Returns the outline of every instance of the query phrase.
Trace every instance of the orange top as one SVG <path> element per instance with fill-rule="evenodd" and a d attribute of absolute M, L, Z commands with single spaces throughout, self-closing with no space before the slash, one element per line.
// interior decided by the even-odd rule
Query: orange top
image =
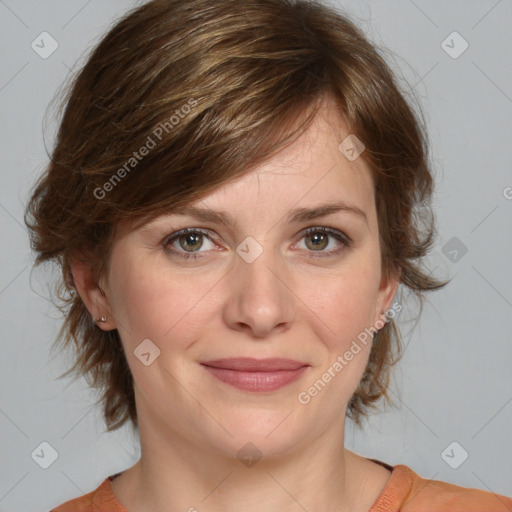
<path fill-rule="evenodd" d="M 384 490 L 368 512 L 508 512 L 512 512 L 512 499 L 486 491 L 461 487 L 441 481 L 423 479 L 405 465 L 399 465 L 392 467 L 375 460 L 393 471 Z M 122 473 L 118 473 L 107 477 L 97 489 L 81 497 L 68 501 L 49 512 L 128 512 L 117 499 L 112 490 L 111 481 Z"/>

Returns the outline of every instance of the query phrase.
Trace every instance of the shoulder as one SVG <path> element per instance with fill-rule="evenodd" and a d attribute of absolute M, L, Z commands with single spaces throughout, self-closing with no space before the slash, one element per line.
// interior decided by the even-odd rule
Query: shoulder
<path fill-rule="evenodd" d="M 89 493 L 66 502 L 49 511 L 52 512 L 97 512 L 100 510 L 107 510 L 110 512 L 127 512 L 117 500 L 112 491 L 111 482 L 119 473 L 118 474 L 109 476 L 94 490 Z"/>
<path fill-rule="evenodd" d="M 392 475 L 384 491 L 369 512 L 508 512 L 512 512 L 512 499 L 492 492 L 476 489 L 463 487 L 437 480 L 429 480 L 421 477 L 405 465 L 398 465 L 393 468 Z"/>

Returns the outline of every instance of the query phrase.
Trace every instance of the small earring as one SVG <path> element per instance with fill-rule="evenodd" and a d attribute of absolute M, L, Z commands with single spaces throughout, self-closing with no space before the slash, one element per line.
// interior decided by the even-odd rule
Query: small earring
<path fill-rule="evenodd" d="M 100 317 L 96 319 L 95 318 L 95 323 L 102 323 L 106 322 L 107 318 L 108 317 L 102 316 Z"/>

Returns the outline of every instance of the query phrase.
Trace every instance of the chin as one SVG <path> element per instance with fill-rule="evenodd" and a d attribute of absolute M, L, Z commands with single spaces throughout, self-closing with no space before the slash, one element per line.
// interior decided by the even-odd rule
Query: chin
<path fill-rule="evenodd" d="M 225 420 L 221 424 L 231 435 L 223 430 L 219 445 L 224 445 L 232 453 L 233 449 L 236 453 L 250 443 L 266 457 L 277 456 L 296 448 L 300 439 L 305 437 L 308 426 L 304 421 L 297 422 L 293 420 L 293 415 L 290 410 L 281 407 L 274 410 L 269 409 L 249 410 L 240 409 L 224 416 Z M 252 447 L 246 447 L 250 451 Z"/>

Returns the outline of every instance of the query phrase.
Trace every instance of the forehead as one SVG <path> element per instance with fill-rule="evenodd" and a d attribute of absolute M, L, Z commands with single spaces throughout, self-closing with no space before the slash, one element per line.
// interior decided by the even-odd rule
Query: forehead
<path fill-rule="evenodd" d="M 267 232 L 279 223 L 292 224 L 314 220 L 322 209 L 339 211 L 358 210 L 360 214 L 344 215 L 346 219 L 362 220 L 370 231 L 378 232 L 373 173 L 361 156 L 350 161 L 338 147 L 351 133 L 335 104 L 324 100 L 315 118 L 306 131 L 292 143 L 264 162 L 239 177 L 220 186 L 202 198 L 160 213 L 137 226 L 129 222 L 125 225 L 116 227 L 117 237 L 135 230 L 144 229 L 165 219 L 185 216 L 200 222 L 210 222 L 236 229 L 256 228 Z"/>
<path fill-rule="evenodd" d="M 269 214 L 274 211 L 288 210 L 294 207 L 305 207 L 322 203 L 342 201 L 362 210 L 371 210 L 374 200 L 374 186 L 372 171 L 361 156 L 352 160 L 340 148 L 342 142 L 353 136 L 339 112 L 333 104 L 328 103 L 322 106 L 309 128 L 289 146 L 243 176 L 221 187 L 195 204 L 217 209 L 221 208 L 238 210 L 240 214 L 246 214 L 249 210 L 253 213 Z"/>

